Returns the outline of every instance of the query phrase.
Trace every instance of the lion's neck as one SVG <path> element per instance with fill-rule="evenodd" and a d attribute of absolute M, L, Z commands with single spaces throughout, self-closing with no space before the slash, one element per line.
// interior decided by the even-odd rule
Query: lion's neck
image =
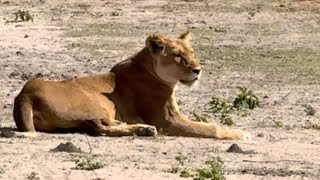
<path fill-rule="evenodd" d="M 132 59 L 133 62 L 138 64 L 142 66 L 148 73 L 154 77 L 159 81 L 163 83 L 173 89 L 175 89 L 177 84 L 178 83 L 172 83 L 165 81 L 158 76 L 154 68 L 154 63 L 152 55 L 151 56 L 150 52 L 146 46 L 144 49 L 143 49 L 137 54 Z"/>
<path fill-rule="evenodd" d="M 118 91 L 120 95 L 124 92 L 130 93 L 136 97 L 133 99 L 141 99 L 140 103 L 150 106 L 150 102 L 156 99 L 158 104 L 163 105 L 170 100 L 171 97 L 174 93 L 174 88 L 170 87 L 159 78 L 154 71 L 152 62 L 152 58 L 150 54 L 148 54 L 148 49 L 145 48 L 133 57 L 121 62 L 114 66 L 111 70 L 115 75 L 116 79 L 115 81 L 116 83 L 114 93 L 111 97 L 114 95 L 118 96 Z M 124 101 L 123 104 L 127 104 Z"/>

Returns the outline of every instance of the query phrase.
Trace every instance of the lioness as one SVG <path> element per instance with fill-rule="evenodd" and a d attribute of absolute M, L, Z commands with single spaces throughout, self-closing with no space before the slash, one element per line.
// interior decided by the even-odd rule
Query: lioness
<path fill-rule="evenodd" d="M 20 93 L 15 99 L 13 114 L 17 129 L 27 136 L 36 136 L 36 131 L 53 132 L 77 130 L 94 133 L 100 135 L 104 134 L 108 136 L 124 136 L 128 135 L 153 136 L 157 134 L 157 130 L 166 135 L 223 139 L 250 139 L 250 134 L 241 130 L 220 127 L 219 125 L 192 121 L 183 116 L 179 111 L 175 96 L 175 88 L 179 82 L 188 86 L 195 84 L 201 76 L 201 67 L 198 61 L 194 56 L 193 50 L 189 43 L 190 33 L 186 32 L 178 38 L 171 38 L 158 34 L 153 34 L 146 39 L 146 45 L 142 50 L 132 57 L 115 65 L 108 74 L 77 78 L 56 82 L 33 79 L 27 82 Z"/>

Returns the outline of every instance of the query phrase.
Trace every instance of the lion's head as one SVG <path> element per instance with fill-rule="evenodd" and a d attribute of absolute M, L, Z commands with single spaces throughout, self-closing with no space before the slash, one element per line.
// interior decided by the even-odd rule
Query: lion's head
<path fill-rule="evenodd" d="M 154 62 L 153 63 L 155 73 L 164 81 L 170 85 L 175 86 L 179 82 L 185 85 L 190 86 L 194 84 L 198 81 L 201 76 L 201 67 L 199 61 L 195 58 L 193 50 L 189 43 L 190 33 L 186 32 L 177 38 L 171 38 L 158 34 L 154 34 L 150 36 L 146 39 L 146 44 L 152 56 Z"/>

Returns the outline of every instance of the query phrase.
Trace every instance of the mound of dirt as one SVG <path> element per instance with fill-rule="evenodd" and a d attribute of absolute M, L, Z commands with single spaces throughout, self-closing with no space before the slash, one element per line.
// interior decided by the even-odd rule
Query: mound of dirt
<path fill-rule="evenodd" d="M 80 149 L 82 148 L 79 148 L 74 145 L 70 142 L 66 142 L 68 143 L 60 143 L 57 147 L 50 150 L 52 152 L 61 152 L 76 153 L 83 153 L 85 152 Z"/>

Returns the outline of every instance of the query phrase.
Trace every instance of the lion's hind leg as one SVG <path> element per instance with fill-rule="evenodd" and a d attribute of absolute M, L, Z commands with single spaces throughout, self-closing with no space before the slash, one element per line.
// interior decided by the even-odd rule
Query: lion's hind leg
<path fill-rule="evenodd" d="M 34 124 L 33 115 L 33 109 L 30 100 L 27 98 L 17 99 L 21 97 L 17 97 L 15 100 L 13 113 L 14 117 L 14 120 L 16 124 L 18 131 L 21 131 L 19 132 L 14 132 L 14 136 L 23 137 L 36 137 L 37 135 Z"/>
<path fill-rule="evenodd" d="M 125 136 L 130 136 L 136 134 L 134 135 L 143 136 L 155 136 L 157 135 L 157 131 L 155 126 L 153 126 L 142 124 L 134 124 L 130 125 L 123 123 L 118 123 L 120 121 L 114 121 L 117 122 L 117 123 L 113 123 L 110 125 L 105 125 L 103 122 L 103 120 L 92 120 L 93 124 L 94 122 L 94 127 L 93 127 L 96 132 L 100 134 L 104 134 L 108 136 L 116 137 Z"/>

